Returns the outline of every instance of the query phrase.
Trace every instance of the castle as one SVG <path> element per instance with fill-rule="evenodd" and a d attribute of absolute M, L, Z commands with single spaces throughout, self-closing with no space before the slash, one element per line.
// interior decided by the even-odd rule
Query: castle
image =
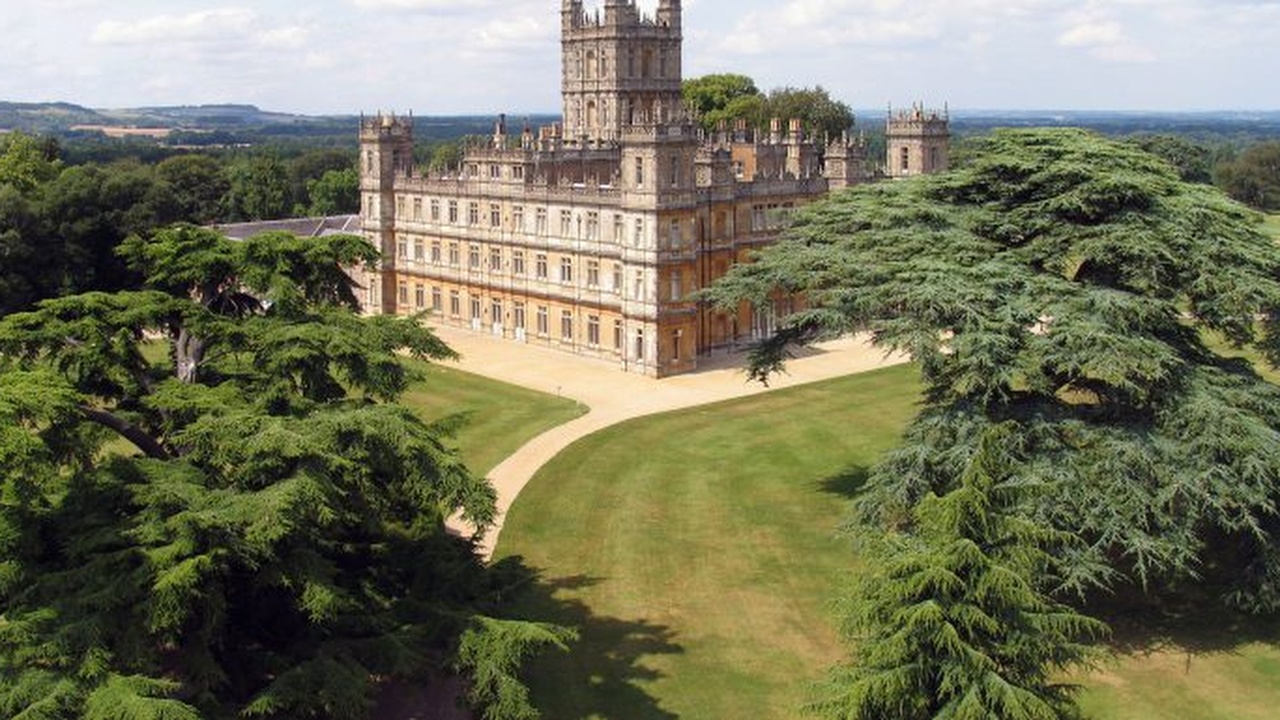
<path fill-rule="evenodd" d="M 864 143 L 847 135 L 831 139 L 808 138 L 800 121 L 774 120 L 766 133 L 742 125 L 707 134 L 691 121 L 682 104 L 682 14 L 679 0 L 661 0 L 652 16 L 641 13 L 632 0 L 604 0 L 603 9 L 589 12 L 580 0 L 564 0 L 562 7 L 562 124 L 513 134 L 501 118 L 485 145 L 468 149 L 457 171 L 427 174 L 413 165 L 413 119 L 381 114 L 360 122 L 361 218 L 364 232 L 384 252 L 384 262 L 367 276 L 367 309 L 391 315 L 430 311 L 432 321 L 609 360 L 628 371 L 659 377 L 696 370 L 699 356 L 766 337 L 789 308 L 789 299 L 724 313 L 691 299 L 691 294 L 725 274 L 731 265 L 748 260 L 751 252 L 775 240 L 790 211 L 837 189 L 867 181 Z M 900 176 L 946 168 L 947 120 L 918 110 L 889 119 L 889 175 Z"/>

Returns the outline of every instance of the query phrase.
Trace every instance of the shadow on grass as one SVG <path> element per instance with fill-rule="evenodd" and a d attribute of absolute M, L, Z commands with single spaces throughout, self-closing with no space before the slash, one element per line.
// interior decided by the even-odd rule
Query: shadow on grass
<path fill-rule="evenodd" d="M 645 621 L 602 616 L 575 596 L 578 592 L 600 584 L 604 579 L 584 576 L 549 578 L 538 577 L 537 571 L 528 570 L 534 578 L 513 601 L 513 614 L 526 619 L 555 623 L 576 629 L 580 636 L 567 653 L 550 651 L 542 654 L 529 663 L 526 675 L 534 706 L 540 710 L 544 718 L 563 720 L 598 718 L 605 720 L 669 720 L 678 716 L 659 707 L 658 700 L 646 692 L 642 684 L 659 679 L 663 674 L 644 664 L 645 658 L 683 652 L 682 648 L 672 641 L 673 633 L 670 628 Z M 525 568 L 522 557 L 510 557 L 499 562 Z"/>
<path fill-rule="evenodd" d="M 1190 656 L 1234 653 L 1240 646 L 1255 643 L 1280 644 L 1280 615 L 1253 615 L 1224 607 L 1220 600 L 1205 592 L 1158 603 L 1144 597 L 1136 590 L 1119 589 L 1114 595 L 1100 600 L 1096 599 L 1083 609 L 1087 613 L 1111 625 L 1112 634 L 1106 645 L 1115 652 L 1127 655 L 1144 655 L 1156 653 L 1185 653 Z"/>
<path fill-rule="evenodd" d="M 862 466 L 854 466 L 838 474 L 818 481 L 817 486 L 823 492 L 845 498 L 852 499 L 861 495 L 866 486 L 869 476 L 869 468 Z"/>

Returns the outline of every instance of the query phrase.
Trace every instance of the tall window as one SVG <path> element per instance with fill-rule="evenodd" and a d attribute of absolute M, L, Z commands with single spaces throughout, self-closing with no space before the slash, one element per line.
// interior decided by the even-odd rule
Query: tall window
<path fill-rule="evenodd" d="M 397 255 L 399 259 L 408 260 L 408 242 L 402 239 L 397 241 Z"/>
<path fill-rule="evenodd" d="M 456 200 L 450 200 L 448 203 L 448 222 L 455 224 L 458 222 L 458 206 Z"/>
<path fill-rule="evenodd" d="M 599 233 L 599 212 L 587 212 L 586 221 L 586 237 L 589 241 L 598 239 Z"/>
<path fill-rule="evenodd" d="M 430 220 L 438 222 L 440 218 L 440 203 L 438 199 L 432 199 L 430 202 Z"/>
<path fill-rule="evenodd" d="M 619 293 L 622 291 L 624 282 L 623 277 L 623 267 L 621 263 L 614 263 L 612 277 L 612 286 L 610 290 L 615 293 Z"/>
<path fill-rule="evenodd" d="M 400 305 L 407 306 L 409 302 L 408 291 L 408 287 L 406 283 L 400 283 L 398 286 L 398 301 Z"/>
<path fill-rule="evenodd" d="M 454 267 L 460 266 L 460 253 L 458 244 L 455 242 L 451 242 L 448 249 L 449 259 L 449 264 Z"/>
<path fill-rule="evenodd" d="M 543 253 L 537 253 L 535 260 L 535 275 L 537 279 L 546 280 L 548 275 L 547 256 Z"/>
<path fill-rule="evenodd" d="M 480 269 L 481 259 L 480 246 L 473 244 L 469 245 L 469 269 L 476 270 Z"/>
<path fill-rule="evenodd" d="M 624 335 L 623 324 L 622 320 L 619 319 L 614 321 L 613 338 L 613 349 L 617 352 L 621 352 L 623 344 Z"/>
<path fill-rule="evenodd" d="M 670 288 L 670 300 L 674 301 L 678 301 L 683 297 L 682 277 L 678 271 L 672 273 L 669 280 Z"/>
<path fill-rule="evenodd" d="M 613 222 L 613 242 L 620 244 L 624 241 L 625 237 L 624 220 L 622 214 L 615 214 Z"/>
<path fill-rule="evenodd" d="M 560 235 L 565 238 L 568 238 L 572 236 L 572 213 L 568 210 L 562 210 L 560 214 Z"/>
<path fill-rule="evenodd" d="M 644 331 L 638 328 L 635 335 L 633 359 L 638 362 L 643 362 L 645 358 L 644 345 Z"/>
<path fill-rule="evenodd" d="M 682 246 L 683 242 L 681 221 L 678 219 L 672 219 L 670 223 L 669 232 L 669 246 L 673 248 L 678 248 Z"/>
<path fill-rule="evenodd" d="M 549 333 L 549 329 L 548 310 L 546 306 L 537 306 L 536 313 L 536 330 L 537 334 L 546 337 Z"/>
<path fill-rule="evenodd" d="M 461 305 L 459 292 L 456 290 L 450 290 L 450 316 L 457 319 L 460 315 L 460 311 Z"/>
<path fill-rule="evenodd" d="M 512 275 L 522 276 L 526 273 L 525 266 L 525 252 L 522 250 L 513 250 L 512 257 Z"/>
<path fill-rule="evenodd" d="M 586 282 L 588 286 L 594 288 L 599 286 L 600 264 L 598 260 L 587 260 L 587 275 Z"/>
<path fill-rule="evenodd" d="M 535 230 L 537 234 L 542 235 L 547 234 L 548 222 L 546 208 L 537 208 L 535 215 Z"/>
<path fill-rule="evenodd" d="M 518 301 L 514 303 L 513 314 L 513 325 L 516 330 L 525 330 L 526 326 L 525 309 L 525 303 Z"/>
<path fill-rule="evenodd" d="M 501 226 L 501 218 L 500 205 L 496 203 L 491 203 L 489 206 L 490 222 L 490 227 L 496 228 Z"/>
<path fill-rule="evenodd" d="M 571 258 L 562 256 L 560 266 L 560 282 L 567 284 L 573 282 L 573 263 Z"/>
<path fill-rule="evenodd" d="M 416 309 L 421 310 L 425 308 L 425 302 L 426 298 L 424 285 L 419 284 L 415 286 L 415 305 Z"/>
<path fill-rule="evenodd" d="M 512 212 L 512 226 L 514 231 L 521 232 L 524 230 L 524 207 L 518 205 L 513 207 Z"/>
<path fill-rule="evenodd" d="M 473 297 L 470 298 L 469 308 L 470 312 L 469 319 L 474 320 L 480 320 L 482 317 L 482 312 L 481 301 L 479 297 Z"/>
<path fill-rule="evenodd" d="M 643 186 L 644 182 L 644 159 L 641 157 L 635 157 L 635 166 L 634 170 L 635 176 L 635 186 Z"/>
<path fill-rule="evenodd" d="M 437 286 L 432 286 L 432 310 L 438 313 L 442 311 L 442 293 L 441 288 Z"/>
<path fill-rule="evenodd" d="M 637 218 L 634 223 L 633 245 L 636 247 L 642 247 L 644 238 L 644 222 L 642 218 Z"/>
<path fill-rule="evenodd" d="M 479 203 L 475 202 L 470 202 L 468 205 L 468 223 L 471 225 L 475 225 L 479 224 Z"/>
<path fill-rule="evenodd" d="M 441 245 L 439 240 L 433 240 L 431 247 L 431 263 L 438 265 L 442 263 L 442 258 Z"/>
<path fill-rule="evenodd" d="M 415 238 L 414 245 L 414 260 L 421 263 L 424 259 L 424 245 L 421 238 Z"/>
<path fill-rule="evenodd" d="M 561 314 L 561 338 L 565 341 L 573 341 L 573 317 L 572 312 L 568 310 L 564 310 Z"/>
<path fill-rule="evenodd" d="M 908 171 L 910 168 L 910 156 L 908 147 L 903 147 L 900 151 L 900 163 L 902 171 Z"/>
<path fill-rule="evenodd" d="M 589 315 L 587 319 L 587 344 L 593 347 L 598 347 L 600 343 L 600 326 L 599 317 L 595 315 Z"/>
<path fill-rule="evenodd" d="M 422 199 L 415 197 L 413 200 L 413 219 L 416 221 L 422 221 Z"/>

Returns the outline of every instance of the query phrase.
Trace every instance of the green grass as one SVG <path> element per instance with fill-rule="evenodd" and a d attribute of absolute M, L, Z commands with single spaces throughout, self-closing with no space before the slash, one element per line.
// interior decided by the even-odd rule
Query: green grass
<path fill-rule="evenodd" d="M 864 471 L 894 442 L 915 410 L 918 370 L 904 367 L 623 423 L 573 444 L 539 472 L 508 515 L 497 556 L 523 555 L 526 563 L 542 571 L 544 580 L 523 608 L 531 614 L 581 627 L 582 637 L 569 655 L 544 655 L 533 670 L 534 700 L 548 718 L 793 718 L 806 696 L 806 680 L 819 678 L 841 652 L 828 604 L 851 565 L 850 539 L 836 533 Z"/>
<path fill-rule="evenodd" d="M 858 562 L 849 540 L 835 534 L 864 470 L 897 441 L 919 395 L 913 367 L 902 367 L 741 400 L 632 421 L 580 440 L 542 469 L 511 510 L 497 551 L 498 558 L 520 556 L 543 575 L 518 610 L 580 628 L 582 637 L 569 653 L 542 655 L 530 672 L 535 704 L 554 719 L 660 720 L 670 718 L 797 718 L 811 683 L 842 654 L 829 605 Z M 1215 616 L 1198 616 L 1199 629 L 1166 637 L 1165 630 L 1131 630 L 1099 670 L 1080 676 L 1082 708 L 1090 720 L 1258 720 L 1280 716 L 1280 625 L 1273 621 L 1246 628 Z"/>
<path fill-rule="evenodd" d="M 478 376 L 444 365 L 405 361 L 426 374 L 425 380 L 415 383 L 399 400 L 428 422 L 461 414 L 465 419 L 455 438 L 456 445 L 469 468 L 476 473 L 485 474 L 529 440 L 545 431 L 582 415 L 588 409 L 576 402 Z"/>
<path fill-rule="evenodd" d="M 1280 243 L 1280 214 L 1268 214 L 1264 216 L 1264 230 L 1267 232 Z"/>

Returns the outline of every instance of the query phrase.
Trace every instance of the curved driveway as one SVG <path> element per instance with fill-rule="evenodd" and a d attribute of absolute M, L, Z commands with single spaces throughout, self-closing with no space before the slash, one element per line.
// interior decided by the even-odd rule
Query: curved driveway
<path fill-rule="evenodd" d="M 454 364 L 462 370 L 536 390 L 573 399 L 588 407 L 588 413 L 536 436 L 488 473 L 498 493 L 496 522 L 482 542 L 482 552 L 488 558 L 496 545 L 506 511 L 539 468 L 574 441 L 596 431 L 631 418 L 725 400 L 866 371 L 907 361 L 904 355 L 887 356 L 861 339 L 845 339 L 818 345 L 787 363 L 787 372 L 771 378 L 769 388 L 748 380 L 742 369 L 745 359 L 741 354 L 722 354 L 698 360 L 703 368 L 694 373 L 658 380 L 621 371 L 616 364 L 451 328 L 436 327 L 437 335 L 463 356 Z M 465 526 L 453 521 L 454 530 L 470 532 Z"/>

